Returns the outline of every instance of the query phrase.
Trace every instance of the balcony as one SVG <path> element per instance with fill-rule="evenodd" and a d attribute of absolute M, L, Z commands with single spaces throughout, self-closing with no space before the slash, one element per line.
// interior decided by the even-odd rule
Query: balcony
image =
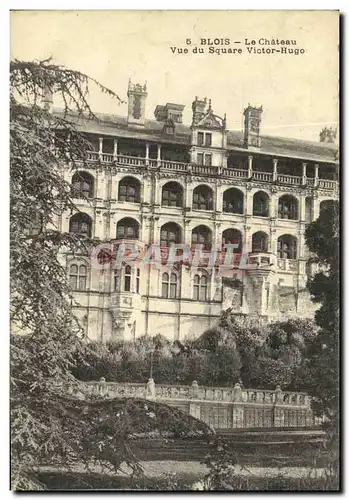
<path fill-rule="evenodd" d="M 131 167 L 131 169 L 136 167 L 147 168 L 156 168 L 174 173 L 190 173 L 208 176 L 218 176 L 230 179 L 246 180 L 251 179 L 259 182 L 272 183 L 275 176 L 271 172 L 253 171 L 231 168 L 224 168 L 217 166 L 210 166 L 193 164 L 166 160 L 124 155 L 114 155 L 110 153 L 102 153 L 91 151 L 87 155 L 88 161 L 95 163 L 99 162 L 103 164 L 114 164 Z M 276 173 L 277 182 L 284 185 L 299 186 L 306 186 L 334 191 L 338 190 L 338 181 L 332 180 L 289 175 Z"/>

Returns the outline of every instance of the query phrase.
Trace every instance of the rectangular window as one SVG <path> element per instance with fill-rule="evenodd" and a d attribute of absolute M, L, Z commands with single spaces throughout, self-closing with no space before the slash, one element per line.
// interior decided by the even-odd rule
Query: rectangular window
<path fill-rule="evenodd" d="M 176 298 L 176 292 L 177 284 L 175 283 L 171 283 L 170 286 L 170 298 Z"/>
<path fill-rule="evenodd" d="M 200 301 L 206 301 L 207 295 L 207 287 L 205 286 L 201 286 L 200 289 Z"/>
<path fill-rule="evenodd" d="M 210 133 L 206 133 L 205 136 L 205 146 L 210 147 L 212 144 L 212 134 Z"/>
<path fill-rule="evenodd" d="M 198 146 L 203 146 L 204 142 L 204 133 L 202 132 L 198 132 Z"/>
<path fill-rule="evenodd" d="M 206 154 L 205 157 L 205 166 L 212 166 L 212 155 L 210 154 Z"/>
<path fill-rule="evenodd" d="M 79 279 L 79 290 L 82 291 L 86 290 L 86 277 L 82 276 L 80 276 Z"/>
<path fill-rule="evenodd" d="M 194 300 L 199 300 L 199 285 L 194 285 Z"/>
<path fill-rule="evenodd" d="M 129 275 L 125 275 L 125 285 L 124 290 L 126 291 L 130 291 L 131 287 L 131 277 Z"/>
<path fill-rule="evenodd" d="M 70 286 L 72 290 L 77 290 L 77 276 L 70 276 Z"/>
<path fill-rule="evenodd" d="M 199 165 L 203 165 L 203 157 L 204 157 L 203 153 L 197 153 L 197 164 Z"/>
<path fill-rule="evenodd" d="M 137 269 L 136 280 L 136 293 L 139 294 L 140 288 L 140 271 L 141 270 Z"/>

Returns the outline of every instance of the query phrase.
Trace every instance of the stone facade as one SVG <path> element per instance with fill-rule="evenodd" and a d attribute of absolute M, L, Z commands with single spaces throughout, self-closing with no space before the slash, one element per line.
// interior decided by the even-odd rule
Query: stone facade
<path fill-rule="evenodd" d="M 218 265 L 210 266 L 186 262 L 168 267 L 145 264 L 140 258 L 119 267 L 111 262 L 96 266 L 91 260 L 91 255 L 63 255 L 62 260 L 67 267 L 77 304 L 76 313 L 89 338 L 102 341 L 132 339 L 142 335 L 162 334 L 171 339 L 182 339 L 197 336 L 216 323 L 222 311 L 229 307 L 237 314 L 252 314 L 268 319 L 312 315 L 315 310 L 306 290 L 307 275 L 315 271 L 306 263 L 309 257 L 304 235 L 307 224 L 318 217 L 322 202 L 338 198 L 336 151 L 334 145 L 267 137 L 260 134 L 262 109 L 249 106 L 245 111 L 245 133 L 227 131 L 225 119 L 214 114 L 210 100 L 196 98 L 192 105 L 193 117 L 191 127 L 181 123 L 182 105 L 169 104 L 157 108 L 155 121 L 145 118 L 146 86 L 130 83 L 128 90 L 129 105 L 128 117 L 103 116 L 95 123 L 79 121 L 78 126 L 96 145 L 95 151 L 91 151 L 88 166 L 74 172 L 67 166 L 64 175 L 76 191 L 76 206 L 82 213 L 64 213 L 56 222 L 60 230 L 80 233 L 99 242 L 112 241 L 116 248 L 122 243 L 136 243 L 145 253 L 150 245 L 159 244 L 163 251 L 172 243 L 191 245 L 202 242 L 207 250 L 213 245 L 236 244 L 236 253 L 247 252 L 250 267 L 241 271 L 237 265 L 224 269 Z M 169 118 L 165 108 L 179 113 Z M 79 190 L 88 197 L 88 201 L 81 199 Z"/>

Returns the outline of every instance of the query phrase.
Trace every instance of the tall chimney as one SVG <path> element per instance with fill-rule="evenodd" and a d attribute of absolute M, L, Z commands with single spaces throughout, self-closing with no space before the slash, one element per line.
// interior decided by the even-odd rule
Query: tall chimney
<path fill-rule="evenodd" d="M 204 116 L 205 115 L 205 111 L 207 100 L 206 98 L 200 100 L 196 95 L 195 100 L 192 104 L 193 117 L 192 120 L 193 125 L 197 124 Z"/>
<path fill-rule="evenodd" d="M 263 111 L 262 106 L 258 108 L 254 107 L 249 104 L 247 108 L 245 108 L 244 113 L 244 145 L 246 148 L 250 147 L 260 147 L 261 145 L 260 129 L 261 117 Z"/>
<path fill-rule="evenodd" d="M 143 86 L 139 84 L 132 84 L 130 79 L 129 81 L 128 90 L 127 94 L 128 98 L 128 123 L 135 124 L 144 125 L 145 119 L 145 107 L 147 94 L 146 87 L 146 82 Z"/>

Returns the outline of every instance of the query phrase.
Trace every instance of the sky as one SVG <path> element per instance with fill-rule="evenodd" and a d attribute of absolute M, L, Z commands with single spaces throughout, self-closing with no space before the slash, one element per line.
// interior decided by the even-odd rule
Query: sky
<path fill-rule="evenodd" d="M 249 104 L 263 107 L 262 134 L 297 138 L 318 141 L 320 130 L 325 126 L 338 127 L 338 11 L 11 11 L 11 58 L 26 60 L 41 60 L 52 56 L 53 62 L 82 71 L 118 93 L 127 102 L 127 87 L 129 78 L 134 83 L 147 83 L 146 118 L 152 118 L 156 105 L 171 102 L 185 105 L 184 122 L 191 124 L 191 104 L 195 96 L 211 98 L 213 111 L 220 116 L 227 115 L 228 129 L 242 130 L 242 110 Z M 258 49 L 260 39 L 294 39 L 298 43 L 295 47 L 306 51 L 301 55 L 265 54 L 249 54 L 247 50 L 255 40 Z M 192 54 L 192 48 L 199 45 L 202 38 L 230 39 L 230 46 L 217 44 L 216 48 L 242 47 L 243 54 Z M 121 104 L 93 89 L 90 98 L 93 111 L 127 115 L 127 104 Z M 189 48 L 188 54 L 173 53 L 170 47 Z M 191 46 L 186 45 L 186 38 L 191 38 Z"/>

